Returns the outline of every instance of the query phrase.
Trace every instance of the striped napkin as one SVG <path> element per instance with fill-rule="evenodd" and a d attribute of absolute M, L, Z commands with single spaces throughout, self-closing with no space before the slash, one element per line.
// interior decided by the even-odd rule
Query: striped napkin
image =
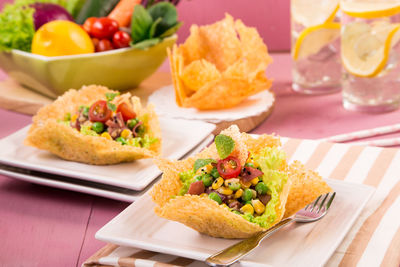
<path fill-rule="evenodd" d="M 344 144 L 336 144 L 310 140 L 290 139 L 282 138 L 283 148 L 286 152 L 290 160 L 296 159 L 302 161 L 309 168 L 316 170 L 324 177 L 369 185 L 375 187 L 376 191 L 355 223 L 343 241 L 338 247 L 328 262 L 326 266 L 400 266 L 400 150 L 396 148 L 384 148 L 360 146 Z M 82 266 L 121 266 L 125 267 L 136 266 L 154 266 L 158 267 L 181 266 L 205 266 L 205 264 L 194 260 L 137 249 L 108 244 L 88 259 Z"/>

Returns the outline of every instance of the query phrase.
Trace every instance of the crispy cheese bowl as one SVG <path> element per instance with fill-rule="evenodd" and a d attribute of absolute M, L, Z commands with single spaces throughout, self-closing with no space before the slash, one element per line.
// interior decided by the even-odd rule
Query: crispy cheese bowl
<path fill-rule="evenodd" d="M 64 159 L 95 165 L 106 165 L 132 161 L 137 159 L 154 157 L 161 154 L 161 132 L 158 119 L 152 105 L 142 108 L 139 98 L 133 97 L 128 93 L 121 95 L 117 92 L 101 86 L 92 85 L 83 87 L 79 90 L 71 89 L 52 103 L 40 109 L 34 118 L 24 144 L 48 151 Z M 130 126 L 136 123 L 136 128 Z M 107 113 L 107 117 L 100 117 Z M 103 106 L 97 104 L 105 104 Z"/>
<path fill-rule="evenodd" d="M 162 179 L 151 190 L 152 199 L 156 203 L 155 212 L 158 216 L 185 224 L 201 233 L 215 237 L 230 238 L 246 238 L 271 227 L 283 219 L 292 215 L 319 196 L 332 190 L 318 174 L 305 168 L 302 164 L 298 162 L 288 165 L 285 159 L 285 153 L 279 149 L 280 141 L 275 135 L 261 135 L 256 139 L 245 133 L 240 133 L 238 127 L 234 125 L 223 131 L 216 138 L 214 143 L 195 156 L 181 161 L 173 161 L 165 159 L 155 159 L 156 163 L 163 172 Z M 229 147 L 229 139 L 233 141 L 234 147 L 227 156 L 221 157 L 221 151 Z"/>

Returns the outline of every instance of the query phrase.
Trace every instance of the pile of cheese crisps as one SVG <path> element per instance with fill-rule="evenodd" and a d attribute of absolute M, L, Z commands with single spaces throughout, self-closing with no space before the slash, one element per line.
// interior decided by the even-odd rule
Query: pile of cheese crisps
<path fill-rule="evenodd" d="M 220 133 L 233 139 L 235 147 L 229 155 L 238 158 L 242 164 L 251 157 L 258 158 L 264 162 L 260 168 L 264 174 L 259 178 L 268 186 L 268 192 L 271 198 L 260 216 L 254 217 L 248 214 L 241 214 L 223 203 L 218 203 L 210 197 L 212 193 L 206 193 L 199 195 L 191 194 L 190 190 L 186 193 L 181 193 L 185 185 L 182 180 L 183 176 L 190 172 L 198 160 L 221 159 L 218 152 L 217 140 L 198 154 L 184 160 L 174 161 L 166 159 L 155 159 L 156 164 L 163 172 L 162 178 L 150 191 L 153 200 L 156 204 L 155 212 L 158 216 L 185 224 L 199 232 L 215 237 L 232 238 L 247 238 L 260 231 L 264 231 L 276 224 L 284 218 L 291 216 L 321 195 L 332 191 L 325 181 L 314 171 L 306 169 L 300 162 L 296 161 L 291 164 L 287 164 L 285 153 L 279 149 L 280 139 L 271 135 L 261 135 L 255 138 L 245 133 L 240 133 L 238 126 L 234 125 L 224 130 Z M 194 182 L 197 176 L 193 176 Z"/>
<path fill-rule="evenodd" d="M 266 68 L 272 61 L 265 44 L 255 28 L 246 27 L 241 20 L 235 20 L 227 13 L 224 19 L 211 25 L 202 26 L 192 25 L 190 31 L 190 35 L 182 45 L 173 47 L 173 49 L 168 51 L 177 104 L 181 107 L 192 107 L 202 110 L 221 109 L 233 107 L 252 95 L 270 88 L 271 82 L 265 75 Z"/>

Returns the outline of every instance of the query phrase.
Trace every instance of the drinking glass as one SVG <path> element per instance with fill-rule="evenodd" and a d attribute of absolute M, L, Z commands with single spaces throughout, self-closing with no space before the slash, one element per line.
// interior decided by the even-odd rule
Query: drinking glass
<path fill-rule="evenodd" d="M 292 86 L 294 91 L 307 94 L 323 94 L 337 92 L 341 90 L 340 34 L 339 0 L 291 0 L 291 53 L 293 61 L 292 74 L 293 81 Z"/>
<path fill-rule="evenodd" d="M 384 1 L 379 1 L 357 0 L 359 1 L 342 0 L 340 4 L 342 10 L 341 55 L 343 66 L 343 104 L 346 109 L 367 112 L 384 112 L 393 110 L 398 108 L 400 103 L 400 29 L 400 0 Z"/>

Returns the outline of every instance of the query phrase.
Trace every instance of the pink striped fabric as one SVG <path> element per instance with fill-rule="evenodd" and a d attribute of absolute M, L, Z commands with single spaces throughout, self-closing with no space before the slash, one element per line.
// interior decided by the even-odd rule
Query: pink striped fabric
<path fill-rule="evenodd" d="M 341 144 L 335 144 L 316 141 L 283 138 L 282 143 L 290 161 L 299 160 L 303 162 L 310 168 L 317 170 L 322 176 L 362 184 L 374 186 L 376 191 L 355 223 L 343 241 L 338 247 L 326 265 L 331 266 L 400 266 L 400 221 L 398 215 L 400 211 L 400 154 L 398 149 L 369 147 Z M 121 266 L 203 266 L 203 264 L 189 259 L 168 255 L 164 255 L 162 263 L 153 259 L 159 259 L 160 254 L 131 248 L 124 248 L 109 244 L 85 261 L 84 266 L 100 266 L 104 265 Z"/>

